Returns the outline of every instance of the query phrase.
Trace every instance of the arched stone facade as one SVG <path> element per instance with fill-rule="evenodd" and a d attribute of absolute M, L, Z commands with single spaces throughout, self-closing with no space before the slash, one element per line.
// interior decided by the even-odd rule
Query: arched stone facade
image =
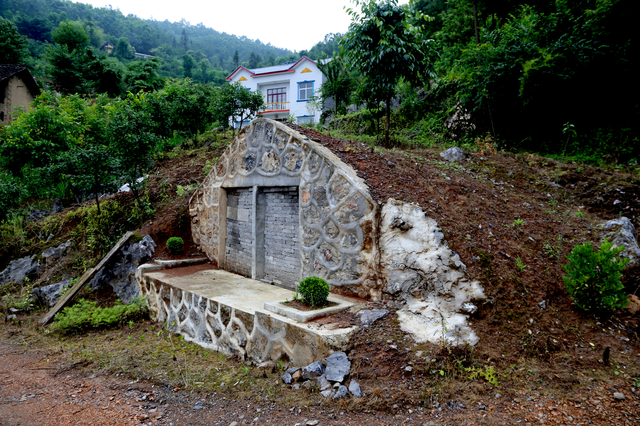
<path fill-rule="evenodd" d="M 359 296 L 377 298 L 375 266 L 376 240 L 376 204 L 370 195 L 364 181 L 357 176 L 354 170 L 326 148 L 284 125 L 268 119 L 258 118 L 246 127 L 226 150 L 190 201 L 193 241 L 222 268 L 258 279 L 280 280 L 282 285 L 290 288 L 307 275 L 323 277 L 334 287 Z"/>

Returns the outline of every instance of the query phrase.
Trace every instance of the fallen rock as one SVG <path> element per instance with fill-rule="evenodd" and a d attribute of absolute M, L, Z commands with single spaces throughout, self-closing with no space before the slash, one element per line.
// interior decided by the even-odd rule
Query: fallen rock
<path fill-rule="evenodd" d="M 341 385 L 336 392 L 333 397 L 333 399 L 337 399 L 344 398 L 348 396 L 348 390 L 346 386 L 342 385 Z"/>
<path fill-rule="evenodd" d="M 292 379 L 295 381 L 297 381 L 302 378 L 302 372 L 299 368 L 298 370 L 291 374 Z"/>
<path fill-rule="evenodd" d="M 55 305 L 61 296 L 61 290 L 70 285 L 71 281 L 70 279 L 53 284 L 36 288 L 32 290 L 32 294 L 43 306 L 52 307 Z"/>
<path fill-rule="evenodd" d="M 45 261 L 45 263 L 49 265 L 52 264 L 65 254 L 72 245 L 72 240 L 69 240 L 64 243 L 56 247 L 51 247 L 47 249 L 42 252 L 41 256 Z"/>
<path fill-rule="evenodd" d="M 111 261 L 100 270 L 93 279 L 91 284 L 93 290 L 98 289 L 105 285 L 110 285 L 120 300 L 126 304 L 131 303 L 133 299 L 140 295 L 140 290 L 135 278 L 135 273 L 139 265 L 143 264 L 151 258 L 157 246 L 151 237 L 148 235 L 138 242 L 131 243 L 123 247 L 111 260 Z"/>
<path fill-rule="evenodd" d="M 354 380 L 352 380 L 349 385 L 348 391 L 354 396 L 358 398 L 362 397 L 361 387 L 360 387 L 359 383 Z"/>
<path fill-rule="evenodd" d="M 619 392 L 615 392 L 613 396 L 614 396 L 614 399 L 619 400 L 623 400 L 625 399 L 625 395 L 623 393 Z"/>
<path fill-rule="evenodd" d="M 369 325 L 380 319 L 386 317 L 389 313 L 389 311 L 382 309 L 373 309 L 371 310 L 362 310 L 357 313 L 357 315 L 363 325 Z"/>
<path fill-rule="evenodd" d="M 313 379 L 323 375 L 325 372 L 325 367 L 321 362 L 317 361 L 312 363 L 305 367 L 302 371 L 302 379 Z"/>
<path fill-rule="evenodd" d="M 466 158 L 466 154 L 465 153 L 461 148 L 457 147 L 452 147 L 440 153 L 440 156 L 444 159 L 448 161 L 462 161 Z"/>
<path fill-rule="evenodd" d="M 626 248 L 620 254 L 621 257 L 625 257 L 630 259 L 630 260 L 626 267 L 637 265 L 640 261 L 640 248 L 636 236 L 636 231 L 630 219 L 626 217 L 621 217 L 616 219 L 610 220 L 601 225 L 601 226 L 604 231 L 601 241 L 604 241 L 605 238 L 614 244 L 615 247 L 619 247 L 623 246 Z"/>
<path fill-rule="evenodd" d="M 281 376 L 282 381 L 286 384 L 290 384 L 293 383 L 293 379 L 290 373 L 286 372 Z"/>
<path fill-rule="evenodd" d="M 348 375 L 352 364 L 344 352 L 339 351 L 334 353 L 325 359 L 327 366 L 325 372 L 327 380 L 335 382 L 343 382 L 344 378 Z"/>
<path fill-rule="evenodd" d="M 307 380 L 302 383 L 302 388 L 308 390 L 310 390 L 312 388 L 313 384 L 311 381 L 312 380 Z"/>
<path fill-rule="evenodd" d="M 8 266 L 4 271 L 0 272 L 0 286 L 12 282 L 23 284 L 27 277 L 28 278 L 33 281 L 37 278 L 41 271 L 40 262 L 36 259 L 36 255 L 28 256 L 10 262 Z"/>
<path fill-rule="evenodd" d="M 327 390 L 320 392 L 323 397 L 327 398 L 333 395 L 333 393 L 334 393 L 332 389 L 327 389 Z"/>
<path fill-rule="evenodd" d="M 331 388 L 331 386 L 330 382 L 326 379 L 325 375 L 320 375 L 322 376 L 318 377 L 316 382 L 318 387 L 321 391 Z"/>
<path fill-rule="evenodd" d="M 633 315 L 640 311 L 640 298 L 639 298 L 635 295 L 630 294 L 629 296 L 628 294 L 628 299 L 629 303 L 625 309 Z"/>

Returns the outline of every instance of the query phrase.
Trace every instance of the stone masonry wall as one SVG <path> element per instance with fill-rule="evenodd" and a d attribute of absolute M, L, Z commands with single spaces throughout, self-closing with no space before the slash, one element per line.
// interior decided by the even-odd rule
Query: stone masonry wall
<path fill-rule="evenodd" d="M 252 199 L 253 195 L 252 188 L 246 189 L 232 189 L 227 192 L 227 229 L 226 252 L 226 268 L 230 271 L 236 272 L 246 276 L 251 276 L 252 270 L 251 266 L 252 260 Z"/>
<path fill-rule="evenodd" d="M 212 171 L 190 200 L 190 213 L 192 220 L 192 234 L 194 241 L 208 256 L 222 267 L 227 269 L 228 259 L 220 256 L 219 250 L 223 243 L 220 232 L 226 202 L 219 188 L 258 187 L 283 187 L 295 185 L 299 187 L 299 241 L 300 277 L 317 276 L 325 278 L 333 288 L 362 297 L 380 298 L 382 285 L 377 281 L 375 254 L 376 213 L 377 207 L 364 182 L 351 167 L 344 163 L 328 149 L 280 123 L 259 117 L 242 130 L 234 141 L 221 156 Z"/>
<path fill-rule="evenodd" d="M 264 231 L 265 261 L 265 279 L 274 281 L 278 284 L 293 288 L 300 278 L 299 241 L 299 210 L 298 187 L 291 188 L 265 188 L 266 204 L 266 213 Z"/>

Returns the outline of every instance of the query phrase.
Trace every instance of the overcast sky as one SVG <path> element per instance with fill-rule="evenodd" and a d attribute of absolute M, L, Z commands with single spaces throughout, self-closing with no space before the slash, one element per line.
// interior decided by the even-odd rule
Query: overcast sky
<path fill-rule="evenodd" d="M 205 1 L 188 0 L 170 1 L 134 0 L 84 0 L 79 2 L 99 7 L 110 5 L 115 9 L 119 9 L 124 15 L 132 14 L 144 19 L 167 20 L 174 22 L 184 19 L 192 25 L 203 24 L 218 31 L 259 40 L 266 44 L 270 43 L 274 46 L 298 51 L 310 49 L 328 33 L 346 32 L 351 21 L 344 9 L 345 5 L 352 8 L 353 4 L 348 0 L 336 0 L 304 1 L 284 0 L 273 1 L 257 0 Z"/>

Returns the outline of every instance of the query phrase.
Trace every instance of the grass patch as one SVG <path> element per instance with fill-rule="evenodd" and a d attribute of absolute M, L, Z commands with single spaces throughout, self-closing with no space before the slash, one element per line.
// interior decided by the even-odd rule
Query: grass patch
<path fill-rule="evenodd" d="M 93 329 L 100 329 L 111 328 L 125 324 L 144 317 L 148 314 L 148 308 L 146 302 L 143 298 L 136 298 L 130 305 L 124 305 L 119 301 L 112 307 L 99 307 L 96 302 L 81 299 L 74 305 L 63 309 L 62 312 L 55 316 L 55 321 L 51 326 L 51 330 L 64 334 L 70 334 L 79 333 Z"/>

